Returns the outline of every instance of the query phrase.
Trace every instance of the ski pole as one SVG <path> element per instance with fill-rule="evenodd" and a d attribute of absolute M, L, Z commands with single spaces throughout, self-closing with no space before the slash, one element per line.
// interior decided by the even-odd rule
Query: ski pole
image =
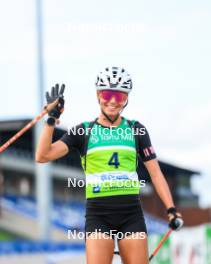
<path fill-rule="evenodd" d="M 160 248 L 169 236 L 171 234 L 172 230 L 171 228 L 170 228 L 163 237 L 156 248 L 153 252 L 149 258 L 149 261 L 156 255 Z M 175 223 L 177 226 L 177 227 L 176 231 L 180 230 L 184 223 L 184 221 L 182 219 L 178 218 L 176 220 L 175 218 Z"/>
<path fill-rule="evenodd" d="M 157 253 L 163 244 L 169 236 L 171 234 L 172 230 L 173 229 L 169 229 L 163 237 L 156 248 L 155 249 L 149 258 L 149 261 L 151 261 L 151 260 Z M 114 251 L 114 254 L 119 255 L 121 254 L 117 251 Z"/>
<path fill-rule="evenodd" d="M 58 103 L 59 99 L 56 99 L 53 103 L 49 104 L 43 108 L 45 109 L 31 121 L 18 132 L 11 138 L 5 143 L 0 147 L 0 153 L 2 153 L 4 151 L 15 141 L 28 130 L 38 122 L 43 116 L 54 108 Z"/>
<path fill-rule="evenodd" d="M 169 229 L 163 237 L 156 248 L 155 249 L 149 258 L 149 261 L 151 261 L 151 260 L 157 253 L 163 244 L 169 236 L 171 234 L 172 230 L 173 229 Z"/>

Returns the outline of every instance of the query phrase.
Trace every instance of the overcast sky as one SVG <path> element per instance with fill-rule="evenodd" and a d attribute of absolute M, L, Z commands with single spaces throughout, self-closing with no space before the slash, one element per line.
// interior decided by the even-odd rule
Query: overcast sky
<path fill-rule="evenodd" d="M 50 89 L 54 83 L 65 83 L 67 87 L 65 93 L 66 104 L 64 113 L 62 117 L 62 125 L 67 127 L 85 120 L 92 120 L 98 115 L 99 109 L 96 98 L 94 84 L 97 73 L 106 66 L 124 66 L 132 76 L 134 86 L 129 99 L 129 104 L 123 114 L 127 117 L 139 120 L 148 128 L 153 144 L 160 159 L 181 166 L 201 171 L 203 175 L 193 180 L 193 189 L 201 195 L 201 206 L 211 205 L 211 168 L 210 155 L 211 143 L 210 139 L 211 131 L 211 80 L 210 76 L 211 64 L 211 2 L 207 0 L 198 1 L 194 0 L 159 0 L 136 0 L 124 2 L 119 0 L 96 1 L 44 0 L 43 4 L 44 18 L 44 50 L 45 90 Z M 36 31 L 35 1 L 29 0 L 0 0 L 0 75 L 1 107 L 0 116 L 1 120 L 26 117 L 32 117 L 39 112 L 38 105 Z"/>

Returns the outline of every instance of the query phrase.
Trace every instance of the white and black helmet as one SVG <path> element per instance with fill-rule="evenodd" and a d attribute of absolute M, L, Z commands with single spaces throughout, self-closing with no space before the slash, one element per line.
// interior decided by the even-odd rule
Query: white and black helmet
<path fill-rule="evenodd" d="M 132 82 L 131 78 L 129 74 L 124 68 L 118 67 L 108 67 L 106 68 L 98 74 L 96 82 L 96 89 L 99 90 L 112 90 L 121 91 L 129 94 L 129 93 L 132 89 Z"/>

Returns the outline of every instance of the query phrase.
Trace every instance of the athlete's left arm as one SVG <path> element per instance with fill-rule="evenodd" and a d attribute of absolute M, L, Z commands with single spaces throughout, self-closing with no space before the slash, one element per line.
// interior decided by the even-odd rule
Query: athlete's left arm
<path fill-rule="evenodd" d="M 151 178 L 153 184 L 156 190 L 156 191 L 163 202 L 167 209 L 171 207 L 175 207 L 174 204 L 170 190 L 166 180 L 162 172 L 158 163 L 157 159 L 154 159 L 144 162 L 144 164 L 148 171 Z"/>
<path fill-rule="evenodd" d="M 174 207 L 173 199 L 172 198 L 171 193 L 166 180 L 161 170 L 158 162 L 156 158 L 156 154 L 152 145 L 151 142 L 149 134 L 145 126 L 139 122 L 135 124 L 143 133 L 139 136 L 138 140 L 139 144 L 139 154 L 142 160 L 150 175 L 153 184 L 159 196 L 163 202 L 167 209 L 171 207 Z"/>
<path fill-rule="evenodd" d="M 139 141 L 138 139 L 139 145 L 139 154 L 145 166 L 148 171 L 156 191 L 166 207 L 169 220 L 169 227 L 173 229 L 174 230 L 178 230 L 182 227 L 183 223 L 182 219 L 181 218 L 181 214 L 177 212 L 176 208 L 175 208 L 171 193 L 167 182 L 160 168 L 158 161 L 157 161 L 155 152 L 152 146 L 150 138 L 148 133 L 146 129 L 143 125 L 139 123 L 138 125 L 140 129 L 144 129 L 144 133 L 138 137 Z"/>

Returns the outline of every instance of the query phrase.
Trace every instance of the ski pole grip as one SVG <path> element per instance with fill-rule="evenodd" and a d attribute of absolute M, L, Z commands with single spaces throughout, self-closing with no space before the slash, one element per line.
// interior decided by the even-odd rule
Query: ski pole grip
<path fill-rule="evenodd" d="M 177 218 L 176 220 L 175 218 L 175 225 L 176 225 L 178 229 L 176 229 L 176 231 L 180 230 L 184 223 L 184 222 L 181 218 Z"/>
<path fill-rule="evenodd" d="M 44 109 L 47 113 L 51 111 L 55 106 L 56 108 L 56 106 L 59 102 L 59 98 L 57 99 L 53 102 L 45 106 Z"/>

